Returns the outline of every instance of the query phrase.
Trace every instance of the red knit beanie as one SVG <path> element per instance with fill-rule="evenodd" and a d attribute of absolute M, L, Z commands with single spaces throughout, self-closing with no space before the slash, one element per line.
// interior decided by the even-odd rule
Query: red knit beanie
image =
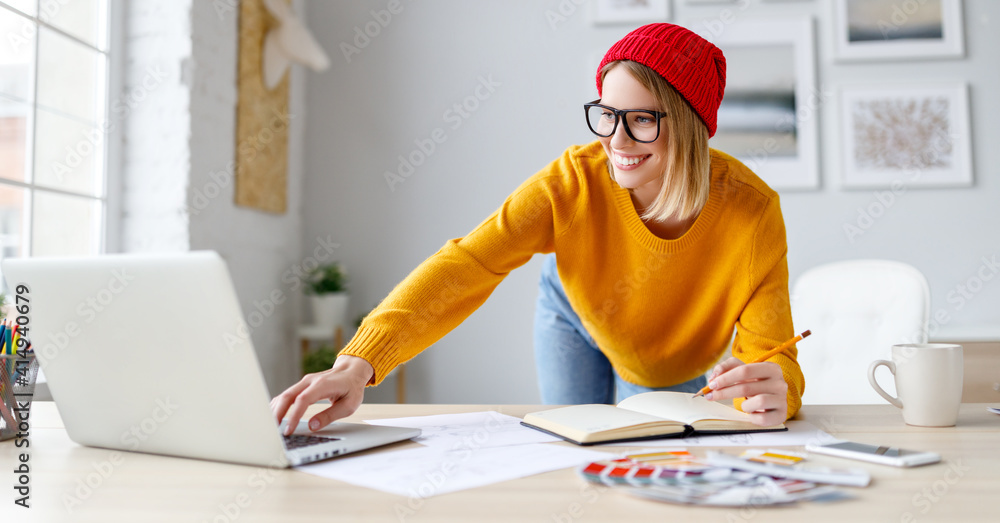
<path fill-rule="evenodd" d="M 717 124 L 717 111 L 724 94 L 726 71 L 725 57 L 719 48 L 686 28 L 669 23 L 656 23 L 640 27 L 628 34 L 609 49 L 598 68 L 597 79 L 598 94 L 602 92 L 601 71 L 607 63 L 619 60 L 630 60 L 647 66 L 655 71 L 680 93 L 707 126 L 710 137 L 715 135 Z"/>

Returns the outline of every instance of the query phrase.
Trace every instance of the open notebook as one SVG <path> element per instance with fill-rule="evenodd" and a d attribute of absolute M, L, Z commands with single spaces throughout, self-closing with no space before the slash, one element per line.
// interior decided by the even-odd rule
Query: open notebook
<path fill-rule="evenodd" d="M 625 399 L 616 406 L 601 404 L 576 405 L 532 413 L 525 416 L 522 424 L 552 434 L 581 445 L 622 441 L 671 437 L 685 437 L 696 434 L 720 434 L 762 432 L 787 430 L 784 424 L 767 427 L 758 426 L 752 422 L 749 415 L 723 404 L 709 401 L 702 397 L 694 397 L 689 393 L 656 391 L 636 395 Z"/>

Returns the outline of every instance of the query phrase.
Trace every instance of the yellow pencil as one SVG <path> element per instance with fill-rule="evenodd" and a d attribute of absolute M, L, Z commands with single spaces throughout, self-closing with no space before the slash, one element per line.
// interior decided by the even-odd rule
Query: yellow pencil
<path fill-rule="evenodd" d="M 772 349 L 749 363 L 760 363 L 782 352 L 804 338 L 809 336 L 812 332 L 810 330 L 806 330 L 799 335 L 792 338 Z M 707 385 L 692 397 L 697 397 L 705 394 L 713 390 Z"/>

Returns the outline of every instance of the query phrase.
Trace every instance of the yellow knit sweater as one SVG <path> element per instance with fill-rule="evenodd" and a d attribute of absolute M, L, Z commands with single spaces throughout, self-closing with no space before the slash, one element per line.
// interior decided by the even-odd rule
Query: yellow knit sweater
<path fill-rule="evenodd" d="M 375 368 L 374 385 L 397 365 L 405 362 L 452 330 L 481 305 L 510 271 L 526 263 L 535 253 L 557 252 L 557 269 L 568 299 L 587 330 L 624 380 L 644 386 L 661 387 L 682 383 L 705 373 L 725 351 L 736 326 L 733 354 L 746 362 L 794 336 L 789 304 L 785 230 L 778 195 L 738 160 L 713 149 L 711 157 L 711 186 L 709 200 L 690 230 L 676 240 L 659 239 L 643 225 L 626 191 L 609 178 L 607 156 L 599 142 L 571 147 L 559 158 L 520 185 L 493 214 L 465 237 L 451 240 L 408 275 L 366 319 L 343 353 L 367 359 Z M 770 360 L 779 363 L 788 386 L 788 416 L 799 410 L 805 380 L 791 350 Z"/>

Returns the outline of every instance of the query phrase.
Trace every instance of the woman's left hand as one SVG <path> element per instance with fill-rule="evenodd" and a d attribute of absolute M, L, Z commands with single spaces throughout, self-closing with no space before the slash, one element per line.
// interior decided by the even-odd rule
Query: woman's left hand
<path fill-rule="evenodd" d="M 745 364 L 737 358 L 730 358 L 716 366 L 709 378 L 709 385 L 713 390 L 705 396 L 707 400 L 716 401 L 743 397 L 747 398 L 742 405 L 742 410 L 749 414 L 753 423 L 762 426 L 778 425 L 787 420 L 787 401 L 786 396 L 788 387 L 783 377 L 780 366 L 771 362 Z"/>

